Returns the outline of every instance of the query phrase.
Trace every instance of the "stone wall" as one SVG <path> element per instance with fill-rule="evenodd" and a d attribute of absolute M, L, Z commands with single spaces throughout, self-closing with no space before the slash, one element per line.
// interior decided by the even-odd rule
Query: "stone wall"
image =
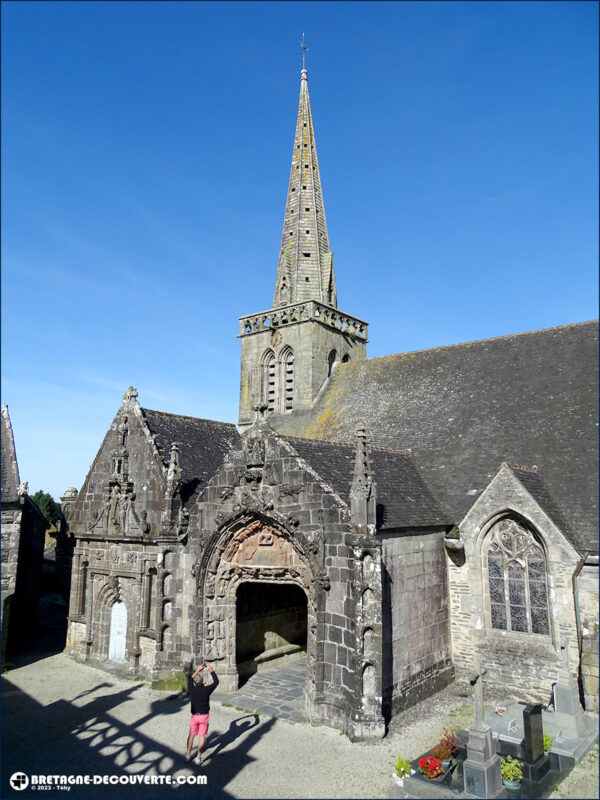
<path fill-rule="evenodd" d="M 389 534 L 382 535 L 384 572 L 383 611 L 383 678 L 384 706 L 387 714 L 396 713 L 430 695 L 453 679 L 450 642 L 447 568 L 443 540 L 443 530 L 433 532 Z"/>
<path fill-rule="evenodd" d="M 2 656 L 4 659 L 10 625 L 11 617 L 11 610 L 15 589 L 21 527 L 22 511 L 22 506 L 18 502 L 2 508 L 1 523 L 1 548 L 0 552 L 1 562 L 2 643 Z"/>
<path fill-rule="evenodd" d="M 458 672 L 466 677 L 473 669 L 472 655 L 475 650 L 480 653 L 483 666 L 488 669 L 486 683 L 506 688 L 507 696 L 519 700 L 550 701 L 552 684 L 556 681 L 561 662 L 560 648 L 563 637 L 568 641 L 569 661 L 575 678 L 578 670 L 579 653 L 575 604 L 573 590 L 573 576 L 579 563 L 579 556 L 557 527 L 507 467 L 503 467 L 459 525 L 465 548 L 460 552 L 448 551 L 448 562 L 453 660 Z M 531 531 L 545 554 L 549 631 L 548 635 L 497 629 L 492 626 L 486 539 L 501 519 L 513 519 Z"/>
<path fill-rule="evenodd" d="M 4 504 L 2 509 L 1 546 L 2 569 L 1 574 L 2 604 L 2 654 L 10 642 L 17 642 L 33 629 L 37 621 L 41 582 L 45 533 L 48 523 L 28 496 L 23 494 L 14 503 Z"/>

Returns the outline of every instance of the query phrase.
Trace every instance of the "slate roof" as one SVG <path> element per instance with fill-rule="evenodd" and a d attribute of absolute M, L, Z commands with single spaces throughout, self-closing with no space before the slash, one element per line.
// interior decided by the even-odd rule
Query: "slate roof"
<path fill-rule="evenodd" d="M 586 549 L 578 534 L 564 516 L 544 483 L 543 478 L 537 470 L 526 469 L 509 463 L 508 466 L 540 507 L 576 547 L 580 552 Z"/>
<path fill-rule="evenodd" d="M 180 442 L 181 491 L 183 502 L 188 503 L 194 500 L 220 466 L 231 449 L 239 445 L 240 437 L 236 427 L 232 424 L 166 413 L 142 408 L 141 410 L 165 464 L 169 463 L 171 444 L 175 441 Z"/>
<path fill-rule="evenodd" d="M 376 484 L 377 524 L 380 529 L 411 527 L 445 526 L 451 524 L 451 515 L 435 500 L 423 481 L 409 451 L 399 452 L 369 448 L 369 453 L 373 475 Z M 321 441 L 292 437 L 283 437 L 296 451 L 336 492 L 342 499 L 348 502 L 354 467 L 355 445 L 348 443 Z"/>
<path fill-rule="evenodd" d="M 20 482 L 19 472 L 12 428 L 7 406 L 3 406 L 1 416 L 1 471 L 0 475 L 1 481 L 1 499 L 2 503 L 15 503 L 18 499 L 18 489 Z"/>
<path fill-rule="evenodd" d="M 594 321 L 339 365 L 311 411 L 269 417 L 269 423 L 282 434 L 345 441 L 353 440 L 357 427 L 365 426 L 373 446 L 402 450 L 409 447 L 428 486 L 459 522 L 504 461 L 538 467 L 551 500 L 574 532 L 578 543 L 597 553 L 598 417 L 598 323 Z"/>

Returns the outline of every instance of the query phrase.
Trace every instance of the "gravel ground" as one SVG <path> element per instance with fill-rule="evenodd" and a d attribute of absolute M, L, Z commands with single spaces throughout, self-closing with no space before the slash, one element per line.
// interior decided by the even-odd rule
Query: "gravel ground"
<path fill-rule="evenodd" d="M 146 685 L 73 662 L 61 653 L 10 671 L 3 676 L 2 750 L 3 754 L 2 797 L 36 798 L 39 794 L 30 787 L 17 793 L 7 781 L 15 771 L 40 775 L 188 776 L 206 775 L 206 786 L 124 785 L 73 786 L 67 794 L 72 800 L 94 798 L 211 798 L 216 797 L 263 798 L 387 798 L 393 790 L 392 770 L 398 753 L 410 760 L 431 747 L 444 727 L 464 728 L 474 717 L 466 686 L 458 683 L 395 718 L 387 738 L 374 744 L 351 744 L 341 731 L 254 715 L 221 705 L 217 694 L 213 695 L 209 738 L 203 765 L 192 769 L 182 760 L 189 721 L 188 701 L 184 696 L 150 690 Z M 552 797 L 598 798 L 598 754 L 597 747 L 571 774 Z M 66 796 L 66 791 L 45 789 L 45 797 Z M 485 702 L 490 706 L 504 699 L 490 695 Z"/>

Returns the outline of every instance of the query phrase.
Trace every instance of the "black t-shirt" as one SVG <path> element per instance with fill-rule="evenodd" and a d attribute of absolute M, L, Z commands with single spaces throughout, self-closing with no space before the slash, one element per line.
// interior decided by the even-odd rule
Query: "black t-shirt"
<path fill-rule="evenodd" d="M 212 671 L 213 684 L 209 686 L 195 684 L 191 676 L 188 677 L 188 692 L 191 702 L 191 714 L 208 714 L 210 709 L 210 695 L 215 689 L 219 682 L 216 672 Z"/>

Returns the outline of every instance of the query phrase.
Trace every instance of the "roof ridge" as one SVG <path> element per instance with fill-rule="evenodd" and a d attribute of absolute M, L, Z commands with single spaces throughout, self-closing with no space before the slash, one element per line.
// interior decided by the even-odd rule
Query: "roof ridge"
<path fill-rule="evenodd" d="M 175 417 L 181 419 L 185 419 L 193 421 L 208 422 L 214 424 L 227 426 L 236 428 L 235 423 L 226 422 L 204 418 L 193 417 L 188 415 L 177 414 L 169 412 L 160 411 L 155 409 L 149 409 L 139 406 L 144 413 L 149 412 L 162 415 L 162 416 Z"/>
<path fill-rule="evenodd" d="M 503 462 L 507 467 L 514 471 L 522 471 L 530 473 L 537 474 L 538 473 L 538 469 L 537 465 L 528 466 L 516 464 L 516 463 Z"/>
<path fill-rule="evenodd" d="M 373 357 L 365 359 L 365 362 L 359 361 L 348 362 L 348 364 L 359 365 L 363 363 L 392 358 L 403 355 L 433 352 L 441 350 L 445 350 L 496 341 L 528 336 L 536 334 L 570 328 L 577 328 L 598 323 L 599 319 L 594 319 L 576 323 L 568 323 L 561 325 L 503 335 L 454 343 L 416 350 L 412 350 L 380 356 Z M 336 368 L 336 373 L 339 368 L 345 366 L 341 364 Z"/>

